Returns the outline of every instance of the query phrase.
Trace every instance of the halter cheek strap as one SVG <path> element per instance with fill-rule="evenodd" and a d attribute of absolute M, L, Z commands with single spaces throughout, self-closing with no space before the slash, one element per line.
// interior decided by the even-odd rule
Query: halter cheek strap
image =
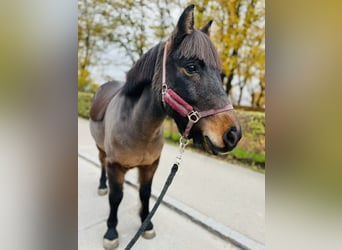
<path fill-rule="evenodd" d="M 202 118 L 226 111 L 233 110 L 233 106 L 230 104 L 224 106 L 224 107 L 216 109 L 212 109 L 205 111 L 198 112 L 194 110 L 194 108 L 175 92 L 167 86 L 166 81 L 166 66 L 167 48 L 168 42 L 166 42 L 164 49 L 163 59 L 162 72 L 162 101 L 165 106 L 165 102 L 182 117 L 188 117 L 188 122 L 186 128 L 184 132 L 183 137 L 187 139 L 190 133 L 190 131 L 194 124 L 198 122 Z"/>

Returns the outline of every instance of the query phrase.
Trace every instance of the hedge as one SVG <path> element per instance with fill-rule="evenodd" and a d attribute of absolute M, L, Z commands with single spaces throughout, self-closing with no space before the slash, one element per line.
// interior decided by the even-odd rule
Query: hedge
<path fill-rule="evenodd" d="M 250 161 L 250 163 L 258 165 L 264 168 L 265 166 L 265 112 L 247 111 L 236 110 L 237 114 L 241 124 L 243 131 L 243 135 L 236 149 L 233 150 L 231 154 L 236 158 L 243 161 Z"/>
<path fill-rule="evenodd" d="M 246 165 L 257 166 L 263 168 L 265 167 L 265 112 L 252 111 L 236 110 L 236 112 L 241 124 L 243 132 L 242 138 L 236 148 L 226 156 L 219 156 L 220 158 L 237 161 Z M 78 92 L 78 115 L 84 118 L 88 118 L 91 102 L 93 97 L 93 93 Z M 177 128 L 172 119 L 166 119 L 164 125 L 164 137 L 168 140 L 173 141 L 178 143 L 179 139 L 179 134 Z"/>
<path fill-rule="evenodd" d="M 89 113 L 92 100 L 93 96 L 93 94 L 92 93 L 82 92 L 78 92 L 78 115 L 81 117 L 89 119 Z"/>

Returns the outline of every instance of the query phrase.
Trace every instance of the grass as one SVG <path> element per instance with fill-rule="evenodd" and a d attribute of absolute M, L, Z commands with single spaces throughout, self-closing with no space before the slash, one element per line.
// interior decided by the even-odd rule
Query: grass
<path fill-rule="evenodd" d="M 229 153 L 229 156 L 236 160 L 237 160 L 244 163 L 249 167 L 253 169 L 262 172 L 266 171 L 265 170 L 265 154 L 263 153 L 251 152 L 240 147 L 236 147 L 234 150 Z"/>
<path fill-rule="evenodd" d="M 232 156 L 238 159 L 247 160 L 247 159 L 251 160 L 251 162 L 255 164 L 259 164 L 259 165 L 265 162 L 265 154 L 250 152 L 242 148 L 238 147 L 231 152 L 231 154 Z"/>

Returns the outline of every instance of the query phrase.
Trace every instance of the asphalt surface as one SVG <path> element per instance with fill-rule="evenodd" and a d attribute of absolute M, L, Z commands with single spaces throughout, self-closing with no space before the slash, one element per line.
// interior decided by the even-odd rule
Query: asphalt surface
<path fill-rule="evenodd" d="M 227 235 L 245 245 L 250 249 L 264 249 L 265 239 L 265 175 L 240 167 L 236 166 L 187 150 L 183 157 L 183 162 L 167 194 L 167 206 L 161 205 L 153 219 L 157 235 L 153 240 L 140 239 L 132 249 L 239 249 L 221 235 Z M 107 197 L 97 197 L 97 189 L 100 170 L 93 164 L 79 157 L 79 249 L 102 249 L 102 236 L 106 229 L 106 221 L 109 209 Z M 130 185 L 125 184 L 124 197 L 119 209 L 119 222 L 118 226 L 120 245 L 118 249 L 122 249 L 134 235 L 139 226 L 139 220 L 138 213 L 140 205 L 136 189 Z M 178 147 L 165 144 L 159 167 L 154 178 L 153 193 L 158 194 L 163 186 L 175 157 L 178 153 Z M 95 162 L 97 158 L 97 150 L 90 134 L 87 120 L 79 119 L 79 155 L 87 156 Z M 128 183 L 136 183 L 136 171 L 132 170 L 127 175 Z M 152 198 L 151 207 L 155 203 Z"/>

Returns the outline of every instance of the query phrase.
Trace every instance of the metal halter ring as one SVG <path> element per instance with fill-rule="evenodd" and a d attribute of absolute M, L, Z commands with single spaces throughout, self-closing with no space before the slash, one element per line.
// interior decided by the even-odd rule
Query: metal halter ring
<path fill-rule="evenodd" d="M 193 123 L 197 123 L 199 121 L 200 117 L 198 112 L 193 110 L 194 111 L 192 111 L 187 115 L 189 120 L 193 122 Z"/>
<path fill-rule="evenodd" d="M 165 94 L 168 88 L 168 87 L 166 83 L 163 83 L 162 86 L 162 94 Z"/>
<path fill-rule="evenodd" d="M 181 136 L 179 140 L 180 148 L 184 148 L 188 145 L 189 141 L 189 140 L 185 138 L 182 136 Z"/>

